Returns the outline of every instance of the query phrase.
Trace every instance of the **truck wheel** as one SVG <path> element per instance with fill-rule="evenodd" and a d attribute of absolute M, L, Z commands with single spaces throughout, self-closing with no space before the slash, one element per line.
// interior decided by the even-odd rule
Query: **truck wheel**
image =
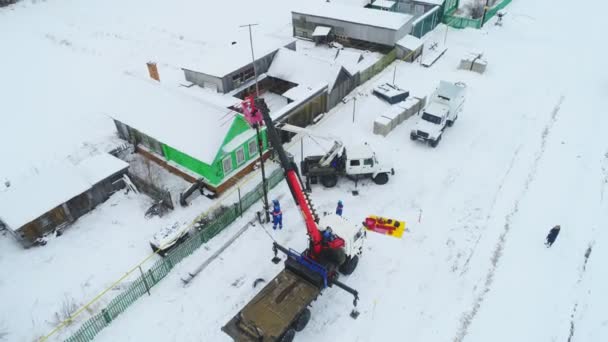
<path fill-rule="evenodd" d="M 294 327 L 295 331 L 299 332 L 303 330 L 307 325 L 310 320 L 311 316 L 311 311 L 307 308 L 305 308 L 300 315 L 296 321 Z"/>
<path fill-rule="evenodd" d="M 441 136 L 440 136 L 435 140 L 430 140 L 429 143 L 431 147 L 436 148 L 439 143 L 441 139 Z"/>
<path fill-rule="evenodd" d="M 321 177 L 320 181 L 323 186 L 330 188 L 334 187 L 337 183 L 338 179 L 336 175 L 324 175 L 326 176 L 321 176 Z"/>
<path fill-rule="evenodd" d="M 389 178 L 387 173 L 381 173 L 377 175 L 373 179 L 373 180 L 376 184 L 381 185 L 385 184 L 388 182 Z"/>
<path fill-rule="evenodd" d="M 295 336 L 296 331 L 292 328 L 291 328 L 289 329 L 288 329 L 282 337 L 281 336 L 280 342 L 292 342 Z"/>
<path fill-rule="evenodd" d="M 342 264 L 339 268 L 340 273 L 344 275 L 349 275 L 353 273 L 356 268 L 358 264 L 358 257 L 356 254 L 353 258 L 349 258 L 346 262 Z"/>

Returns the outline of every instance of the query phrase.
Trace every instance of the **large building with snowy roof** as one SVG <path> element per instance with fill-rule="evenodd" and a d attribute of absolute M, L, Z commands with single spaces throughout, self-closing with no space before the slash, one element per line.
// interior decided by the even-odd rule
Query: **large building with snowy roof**
<path fill-rule="evenodd" d="M 254 82 L 254 65 L 252 61 L 250 41 L 244 41 L 226 42 L 227 46 L 218 47 L 209 53 L 201 55 L 197 59 L 185 64 L 182 68 L 186 80 L 201 87 L 213 89 L 220 93 L 227 93 Z M 284 47 L 295 49 L 295 40 L 291 38 L 278 38 L 266 36 L 260 36 L 255 39 L 253 46 L 255 54 L 255 67 L 258 75 L 265 73 L 269 66 L 277 50 Z"/>
<path fill-rule="evenodd" d="M 110 195 L 125 186 L 122 177 L 129 167 L 127 163 L 108 154 L 100 154 L 86 159 L 75 165 L 66 159 L 38 170 L 35 174 L 11 182 L 9 187 L 0 192 L 0 226 L 4 226 L 23 246 L 28 247 L 36 243 L 38 239 L 48 233 L 65 227 L 90 211 L 98 205 L 108 199 Z"/>
<path fill-rule="evenodd" d="M 254 163 L 259 156 L 256 133 L 248 124 L 240 113 L 232 109 L 213 104 L 199 97 L 150 81 L 135 80 L 124 84 L 120 90 L 120 94 L 114 101 L 114 109 L 109 115 L 113 118 L 120 137 L 134 144 L 139 152 L 174 173 L 191 182 L 201 180 L 207 189 L 220 193 L 232 185 L 243 175 L 253 169 Z M 263 150 L 267 150 L 266 131 L 261 129 Z"/>
<path fill-rule="evenodd" d="M 331 3 L 315 3 L 314 5 L 306 6 L 292 11 L 293 36 L 311 39 L 318 26 L 331 28 L 329 34 L 337 40 L 348 45 L 369 48 L 385 49 L 394 47 L 396 42 L 411 31 L 413 16 L 408 14 L 377 10 L 347 5 Z"/>

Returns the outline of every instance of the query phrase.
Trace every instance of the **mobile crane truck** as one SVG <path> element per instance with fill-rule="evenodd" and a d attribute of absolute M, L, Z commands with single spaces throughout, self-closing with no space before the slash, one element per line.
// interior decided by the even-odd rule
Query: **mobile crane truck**
<path fill-rule="evenodd" d="M 339 175 L 355 180 L 363 178 L 370 178 L 377 184 L 382 185 L 387 183 L 389 179 L 389 175 L 395 175 L 395 170 L 391 167 L 379 162 L 374 151 L 366 144 L 358 146 L 349 147 L 348 150 L 338 138 L 313 134 L 310 130 L 287 124 L 279 124 L 276 128 L 289 132 L 299 134 L 303 134 L 312 138 L 318 138 L 333 141 L 333 147 L 323 155 L 306 156 L 301 163 L 301 167 L 302 175 L 305 177 L 306 189 L 311 190 L 311 184 L 316 184 L 320 181 L 323 186 L 330 188 L 337 184 Z"/>
<path fill-rule="evenodd" d="M 356 225 L 339 216 L 332 214 L 319 218 L 308 194 L 303 191 L 303 186 L 296 164 L 289 159 L 283 148 L 278 134 L 269 115 L 268 109 L 263 99 L 250 99 L 244 103 L 245 116 L 260 118 L 256 124 L 266 123 L 268 137 L 278 157 L 291 193 L 303 216 L 309 239 L 309 247 L 300 253 L 273 242 L 273 250 L 275 256 L 272 261 L 277 264 L 280 260 L 277 256 L 279 251 L 287 256 L 283 270 L 237 313 L 222 329 L 227 334 L 236 341 L 255 341 L 266 342 L 273 341 L 288 342 L 293 340 L 296 332 L 304 329 L 311 317 L 309 306 L 328 287 L 336 286 L 355 296 L 353 302 L 355 308 L 351 313 L 351 317 L 356 318 L 358 314 L 356 307 L 358 299 L 358 292 L 338 280 L 340 274 L 347 275 L 354 272 L 363 249 L 363 243 L 366 237 L 365 230 L 360 225 Z"/>

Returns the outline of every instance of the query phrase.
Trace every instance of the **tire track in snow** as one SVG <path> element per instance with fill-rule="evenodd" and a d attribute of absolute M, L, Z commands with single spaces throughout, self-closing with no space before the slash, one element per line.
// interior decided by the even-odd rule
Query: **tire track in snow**
<path fill-rule="evenodd" d="M 456 335 L 453 340 L 456 342 L 462 342 L 466 336 L 469 327 L 475 318 L 487 294 L 491 289 L 493 282 L 496 269 L 502 255 L 507 236 L 510 231 L 513 217 L 518 214 L 520 201 L 527 193 L 532 182 L 535 179 L 538 167 L 546 149 L 547 139 L 553 126 L 557 120 L 557 115 L 565 97 L 562 95 L 553 109 L 550 118 L 541 135 L 541 140 L 540 147 L 533 162 L 531 169 L 526 179 L 521 193 L 515 201 L 513 208 L 506 216 L 503 231 L 499 238 L 494 251 L 490 260 L 492 265 L 486 277 L 483 289 L 477 298 L 476 298 L 470 311 L 464 313 L 461 318 L 461 325 Z"/>
<path fill-rule="evenodd" d="M 498 198 L 501 193 L 505 183 L 513 168 L 515 164 L 515 161 L 523 145 L 523 143 L 517 147 L 511 160 L 509 166 L 502 179 L 495 193 L 487 215 L 485 221 L 482 231 L 486 231 L 488 223 L 491 217 L 491 214 L 493 211 Z M 460 274 L 462 277 L 468 270 L 468 265 L 474 254 L 480 241 L 484 234 L 480 234 L 471 250 L 469 255 L 464 263 L 462 272 Z"/>
<path fill-rule="evenodd" d="M 606 186 L 608 183 L 608 152 L 604 153 L 604 158 L 602 164 L 602 172 L 604 176 L 602 180 L 602 182 L 600 194 L 600 203 L 603 203 L 604 199 L 604 195 Z"/>
<path fill-rule="evenodd" d="M 584 260 L 579 274 L 579 278 L 577 282 L 579 286 L 582 281 L 586 271 L 586 267 L 594 245 L 595 241 L 591 241 L 588 247 L 585 252 L 584 256 Z M 572 342 L 574 337 L 575 329 L 575 318 L 577 310 L 579 304 L 580 303 L 576 302 L 571 313 L 570 318 L 570 328 L 568 337 L 567 342 Z"/>

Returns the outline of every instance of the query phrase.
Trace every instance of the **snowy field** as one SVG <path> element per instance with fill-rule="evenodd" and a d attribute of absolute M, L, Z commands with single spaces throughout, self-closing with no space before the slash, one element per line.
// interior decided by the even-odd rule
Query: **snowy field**
<path fill-rule="evenodd" d="M 440 80 L 463 81 L 469 86 L 464 112 L 436 149 L 408 140 L 413 117 L 384 137 L 371 135 L 373 120 L 389 106 L 370 94 L 374 85 L 392 81 L 394 65 L 350 94 L 357 97 L 355 123 L 352 119 L 352 102 L 338 106 L 313 128 L 317 133 L 337 135 L 348 145 L 368 141 L 383 162 L 392 163 L 397 173 L 386 186 L 360 182 L 358 197 L 349 194 L 355 184 L 343 179 L 335 189 L 313 188 L 315 206 L 332 211 L 338 199 L 345 201 L 345 216 L 357 221 L 372 213 L 407 220 L 409 231 L 399 240 L 369 233 L 366 250 L 356 272 L 343 281 L 360 291 L 359 319 L 350 319 L 351 297 L 335 288 L 327 291 L 313 304 L 311 324 L 295 339 L 323 341 L 608 341 L 607 277 L 601 263 L 608 257 L 607 223 L 608 141 L 603 131 L 608 125 L 608 72 L 604 67 L 605 48 L 591 33 L 603 32 L 601 20 L 608 6 L 597 3 L 583 25 L 573 25 L 572 9 L 549 0 L 512 1 L 502 28 L 489 23 L 483 30 L 448 31 L 446 54 L 430 69 L 397 61 L 396 84 L 416 95 L 428 95 Z M 175 1 L 79 1 L 73 0 L 25 1 L 0 12 L 0 66 L 2 102 L 0 142 L 6 147 L 0 177 L 14 177 L 66 155 L 78 155 L 113 145 L 114 128 L 104 113 L 110 110 L 112 89 L 132 76 L 146 78 L 145 62 L 152 59 L 159 62 L 162 81 L 180 83 L 179 63 L 230 41 L 249 38 L 237 25 L 258 21 L 260 32 L 291 35 L 289 8 L 298 1 L 229 2 Z M 50 330 L 66 296 L 81 304 L 148 254 L 147 238 L 157 230 L 142 217 L 149 202 L 145 197 L 119 193 L 44 248 L 22 250 L 10 236 L 0 236 L 0 341 L 28 341 Z M 259 289 L 251 288 L 255 278 L 271 279 L 282 267 L 271 263 L 271 240 L 260 226 L 252 227 L 185 289 L 180 278 L 200 264 L 245 223 L 238 222 L 185 261 L 154 289 L 151 297 L 143 297 L 96 338 L 101 341 L 229 341 L 220 329 Z M 280 242 L 300 251 L 307 245 L 300 215 L 282 183 L 271 196 L 283 195 L 284 231 L 270 233 Z M 470 51 L 482 51 L 490 66 L 484 75 L 455 70 L 461 57 Z M 563 230 L 551 250 L 543 246 L 545 234 L 558 223 Z M 173 214 L 180 217 L 196 216 L 207 203 Z M 320 152 L 319 146 L 305 139 L 305 155 Z M 445 31 L 440 28 L 430 40 L 443 43 Z M 290 150 L 299 161 L 300 149 L 296 142 Z"/>

